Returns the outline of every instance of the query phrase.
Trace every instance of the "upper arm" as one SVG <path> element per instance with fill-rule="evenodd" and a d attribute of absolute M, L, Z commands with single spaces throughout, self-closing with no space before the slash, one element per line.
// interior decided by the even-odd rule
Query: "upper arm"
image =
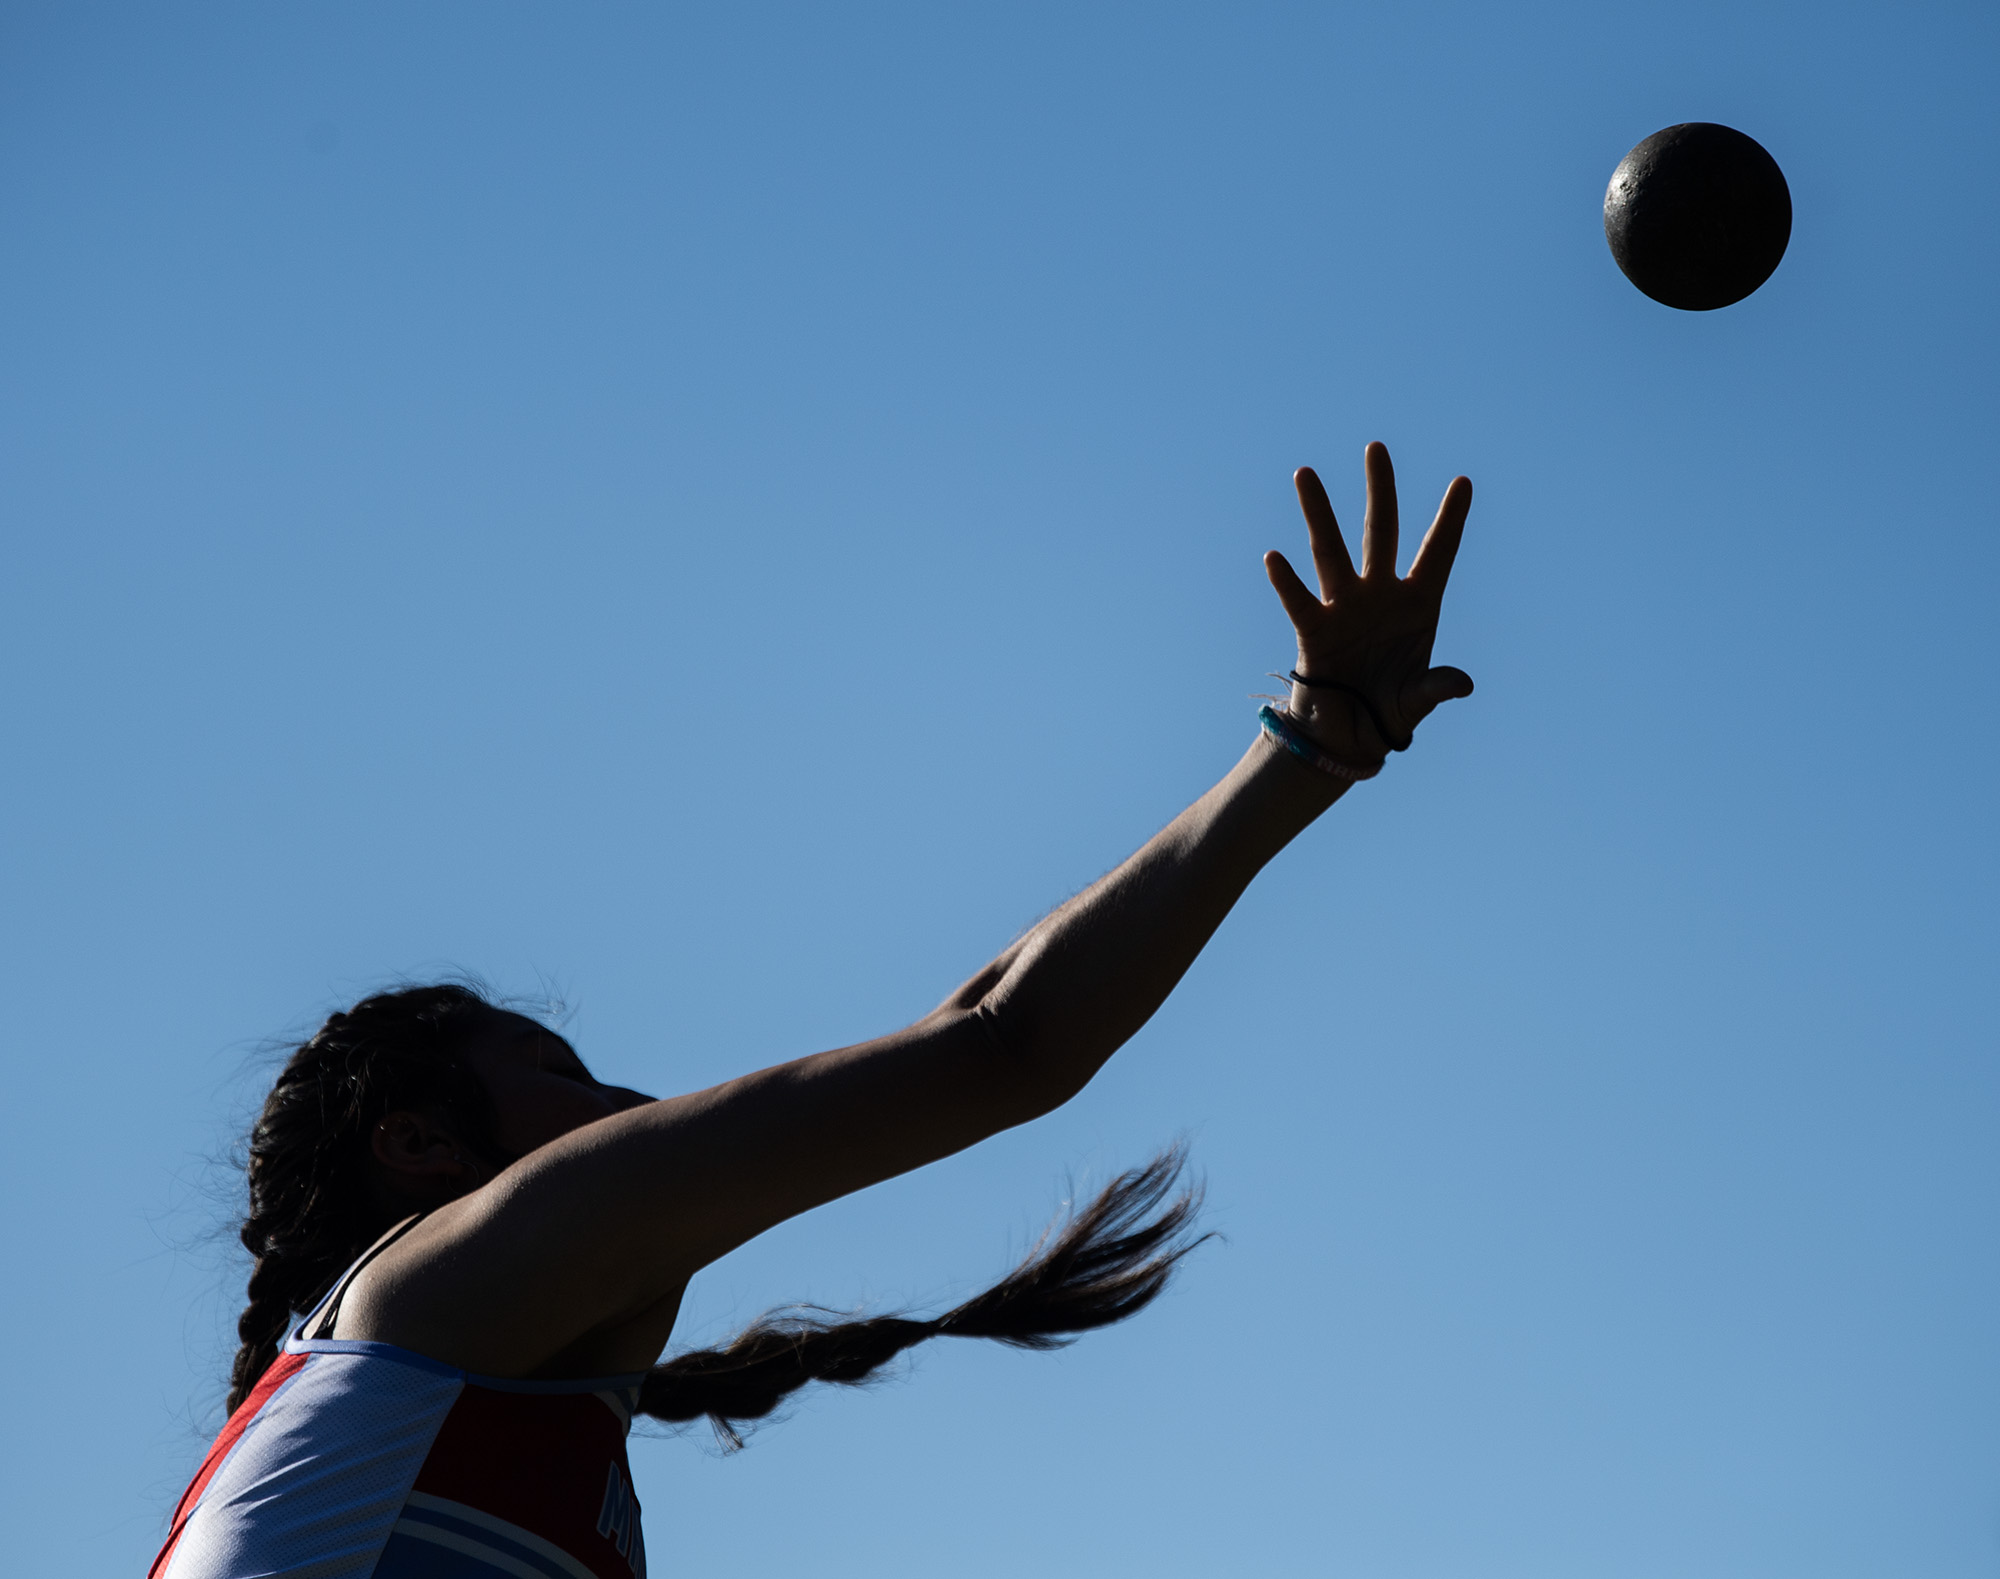
<path fill-rule="evenodd" d="M 369 1272 L 372 1332 L 473 1370 L 519 1375 L 598 1328 L 636 1319 L 671 1297 L 694 1271 L 789 1216 L 944 1156 L 1045 1111 L 1060 1098 L 1031 1066 L 1003 1049 L 979 1019 L 979 996 L 962 1001 L 977 979 L 923 1021 L 888 1037 L 780 1064 L 696 1093 L 638 1106 L 573 1131 L 532 1154 L 474 1193 L 434 1213 Z"/>

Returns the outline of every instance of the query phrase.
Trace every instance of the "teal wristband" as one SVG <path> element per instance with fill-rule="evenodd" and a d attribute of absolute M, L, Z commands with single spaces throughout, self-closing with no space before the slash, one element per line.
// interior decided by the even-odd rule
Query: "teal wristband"
<path fill-rule="evenodd" d="M 1328 755 L 1318 744 L 1302 734 L 1278 711 L 1267 703 L 1259 709 L 1258 715 L 1263 731 L 1275 744 L 1314 768 L 1346 783 L 1363 781 L 1380 774 L 1382 763 L 1365 769 L 1352 766 Z"/>

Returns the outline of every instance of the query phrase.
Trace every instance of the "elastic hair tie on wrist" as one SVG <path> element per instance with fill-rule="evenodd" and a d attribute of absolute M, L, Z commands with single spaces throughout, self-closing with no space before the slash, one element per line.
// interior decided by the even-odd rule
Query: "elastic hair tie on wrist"
<path fill-rule="evenodd" d="M 1413 734 L 1404 735 L 1399 742 L 1389 729 L 1371 699 L 1360 689 L 1341 682 L 1310 679 L 1293 670 L 1285 677 L 1293 682 L 1309 689 L 1323 689 L 1337 691 L 1350 697 L 1362 707 L 1390 752 L 1405 751 L 1413 741 Z"/>
<path fill-rule="evenodd" d="M 1289 723 L 1286 718 L 1268 703 L 1259 709 L 1258 717 L 1264 733 L 1278 746 L 1318 770 L 1346 783 L 1359 782 L 1376 776 L 1382 769 L 1381 762 L 1369 768 L 1359 768 L 1333 758 Z"/>

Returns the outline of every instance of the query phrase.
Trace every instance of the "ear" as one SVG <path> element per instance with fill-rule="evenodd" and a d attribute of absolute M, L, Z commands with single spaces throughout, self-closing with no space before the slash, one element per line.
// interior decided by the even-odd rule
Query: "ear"
<path fill-rule="evenodd" d="M 397 1194 L 422 1198 L 457 1196 L 485 1181 L 478 1162 L 449 1131 L 424 1114 L 400 1109 L 386 1114 L 371 1134 L 371 1153 Z"/>

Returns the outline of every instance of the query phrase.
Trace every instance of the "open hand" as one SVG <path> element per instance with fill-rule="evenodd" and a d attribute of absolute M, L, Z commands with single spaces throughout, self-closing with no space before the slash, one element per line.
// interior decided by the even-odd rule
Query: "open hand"
<path fill-rule="evenodd" d="M 1416 725 L 1442 702 L 1472 694 L 1473 680 L 1460 669 L 1429 665 L 1442 599 L 1470 507 L 1472 484 L 1463 475 L 1452 480 L 1406 578 L 1397 577 L 1398 515 L 1393 471 L 1387 447 L 1376 441 L 1365 449 L 1367 491 L 1360 572 L 1353 565 L 1325 489 L 1311 468 L 1300 468 L 1294 479 L 1307 524 L 1320 594 L 1310 591 L 1281 552 L 1266 553 L 1266 571 L 1297 633 L 1298 662 L 1295 673 L 1313 684 L 1293 684 L 1289 712 L 1331 755 L 1359 764 L 1371 764 L 1408 745 Z"/>

